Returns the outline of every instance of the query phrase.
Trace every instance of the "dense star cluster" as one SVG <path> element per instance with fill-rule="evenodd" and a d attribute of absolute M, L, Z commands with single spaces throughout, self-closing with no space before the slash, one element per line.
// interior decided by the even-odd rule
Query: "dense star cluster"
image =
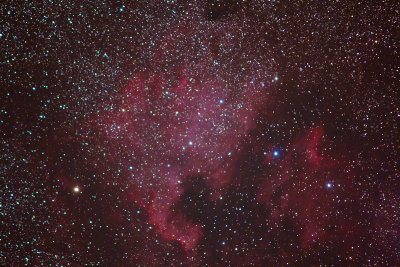
<path fill-rule="evenodd" d="M 288 1 L 269 0 L 217 1 L 212 0 L 102 1 L 43 0 L 39 1 L 2 1 L 0 8 L 0 266 L 15 266 L 344 266 L 400 266 L 400 112 L 399 108 L 400 90 L 400 3 L 396 1 Z"/>

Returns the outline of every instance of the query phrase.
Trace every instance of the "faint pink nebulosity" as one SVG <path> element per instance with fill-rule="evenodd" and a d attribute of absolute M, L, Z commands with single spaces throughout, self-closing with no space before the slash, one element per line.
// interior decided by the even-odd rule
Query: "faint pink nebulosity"
<path fill-rule="evenodd" d="M 343 172 L 343 168 L 349 164 L 348 162 L 332 158 L 326 153 L 327 140 L 324 140 L 325 133 L 322 126 L 317 126 L 298 136 L 283 159 L 272 170 L 271 175 L 263 180 L 259 188 L 257 200 L 271 210 L 271 220 L 278 223 L 282 216 L 291 213 L 295 213 L 295 219 L 299 227 L 302 248 L 311 248 L 315 242 L 323 243 L 325 240 L 338 237 L 329 236 L 329 231 L 321 231 L 321 229 L 329 229 L 330 221 L 325 215 L 338 206 L 343 205 L 339 202 L 336 202 L 334 195 L 327 194 L 326 190 L 326 186 L 327 181 L 335 181 L 337 186 L 335 194 L 342 194 L 340 187 L 344 185 L 351 187 L 352 174 L 347 174 Z M 339 220 L 341 223 L 341 228 L 336 230 L 336 234 L 346 236 L 347 232 L 351 232 L 351 220 L 344 218 Z M 282 190 L 287 193 L 277 198 L 273 195 Z M 271 160 L 267 154 L 265 162 L 267 165 Z M 356 192 L 352 192 L 356 196 Z"/>
<path fill-rule="evenodd" d="M 179 64 L 161 70 L 156 66 L 153 71 L 139 72 L 121 92 L 120 106 L 100 121 L 101 129 L 110 141 L 120 143 L 132 154 L 132 158 L 126 160 L 131 172 L 135 201 L 143 206 L 148 211 L 149 221 L 164 238 L 180 242 L 185 250 L 191 250 L 196 246 L 202 235 L 201 226 L 194 223 L 184 215 L 173 210 L 173 206 L 180 198 L 184 191 L 182 184 L 193 175 L 202 175 L 209 178 L 207 183 L 216 193 L 211 197 L 214 201 L 221 194 L 220 189 L 230 183 L 233 162 L 242 138 L 253 127 L 258 107 L 268 96 L 267 89 L 262 81 L 266 77 L 260 77 L 260 71 L 244 75 L 244 78 L 223 78 L 212 70 L 213 64 L 209 57 L 211 44 L 206 44 L 207 48 L 202 50 L 203 56 L 190 63 Z M 172 59 L 168 52 L 173 46 L 192 39 L 203 32 L 199 23 L 189 23 L 183 22 L 162 37 L 154 54 L 155 66 Z M 216 30 L 216 35 L 228 35 L 236 30 L 233 24 L 224 31 Z"/>
<path fill-rule="evenodd" d="M 241 82 L 242 87 L 240 91 L 234 93 L 228 82 L 204 69 L 205 80 L 198 79 L 196 73 L 189 75 L 191 71 L 181 68 L 179 77 L 166 72 L 139 72 L 121 92 L 121 105 L 99 121 L 102 130 L 110 141 L 120 143 L 132 154 L 132 158 L 126 162 L 130 169 L 136 194 L 135 200 L 148 210 L 149 221 L 165 239 L 179 241 L 185 250 L 193 249 L 202 235 L 202 228 L 183 215 L 173 211 L 173 206 L 180 198 L 183 193 L 182 183 L 194 175 L 202 175 L 208 177 L 208 185 L 215 190 L 214 197 L 221 194 L 218 190 L 230 183 L 233 159 L 242 139 L 254 125 L 258 104 L 267 98 L 266 89 L 250 77 Z"/>

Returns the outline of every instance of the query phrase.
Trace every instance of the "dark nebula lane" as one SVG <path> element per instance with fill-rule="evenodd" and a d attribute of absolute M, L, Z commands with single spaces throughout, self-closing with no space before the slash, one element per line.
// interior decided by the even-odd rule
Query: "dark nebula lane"
<path fill-rule="evenodd" d="M 334 1 L 288 3 L 284 1 L 202 1 L 50 1 L 6 2 L 0 4 L 0 265 L 9 266 L 378 266 L 400 266 L 399 232 L 400 228 L 399 111 L 399 4 L 394 1 L 362 2 Z"/>

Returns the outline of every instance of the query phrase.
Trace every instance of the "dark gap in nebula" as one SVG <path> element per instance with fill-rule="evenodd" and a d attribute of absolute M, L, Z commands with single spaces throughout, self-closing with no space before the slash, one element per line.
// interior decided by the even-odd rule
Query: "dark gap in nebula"
<path fill-rule="evenodd" d="M 179 202 L 176 203 L 173 208 L 174 212 L 182 212 L 186 217 L 191 218 L 194 222 L 203 224 L 211 218 L 215 216 L 216 212 L 216 204 L 210 200 L 211 190 L 207 185 L 206 180 L 210 178 L 200 175 L 195 175 L 187 178 L 186 179 L 182 186 L 184 191 L 183 195 L 180 198 Z"/>
<path fill-rule="evenodd" d="M 205 2 L 204 13 L 205 18 L 210 21 L 217 21 L 233 15 L 237 12 L 240 6 L 244 4 L 239 1 L 233 0 L 206 0 Z"/>

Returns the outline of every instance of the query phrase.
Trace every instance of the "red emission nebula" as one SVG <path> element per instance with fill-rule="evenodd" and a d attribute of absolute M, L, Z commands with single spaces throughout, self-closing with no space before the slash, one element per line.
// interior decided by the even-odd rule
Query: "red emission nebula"
<path fill-rule="evenodd" d="M 347 1 L 290 4 L 280 1 L 127 1 L 117 3 L 85 1 L 81 4 L 52 1 L 15 6 L 1 4 L 0 32 L 3 69 L 0 73 L 2 88 L 0 118 L 1 134 L 0 173 L 2 177 L 0 196 L 0 266 L 341 266 L 395 266 L 400 264 L 400 198 L 398 108 L 398 66 L 394 63 L 399 50 L 394 34 L 398 28 L 398 4 L 388 1 L 378 6 Z"/>
<path fill-rule="evenodd" d="M 267 89 L 258 82 L 244 80 L 238 82 L 243 87 L 241 91 L 233 94 L 228 83 L 205 70 L 200 79 L 184 67 L 178 67 L 177 76 L 168 74 L 140 73 L 121 91 L 121 101 L 111 114 L 100 115 L 96 126 L 108 143 L 117 143 L 132 152 L 132 163 L 127 158 L 126 166 L 130 165 L 129 172 L 135 192 L 132 196 L 132 200 L 137 201 L 149 213 L 149 221 L 165 239 L 178 241 L 186 251 L 195 248 L 202 235 L 201 227 L 183 214 L 173 212 L 173 208 L 184 192 L 183 184 L 191 177 L 201 175 L 207 178 L 207 186 L 211 188 L 213 193 L 208 197 L 215 202 L 223 195 L 224 187 L 231 183 L 233 164 L 242 138 L 254 127 L 257 108 L 263 101 L 268 101 Z M 168 81 L 172 81 L 172 87 L 168 85 Z"/>

